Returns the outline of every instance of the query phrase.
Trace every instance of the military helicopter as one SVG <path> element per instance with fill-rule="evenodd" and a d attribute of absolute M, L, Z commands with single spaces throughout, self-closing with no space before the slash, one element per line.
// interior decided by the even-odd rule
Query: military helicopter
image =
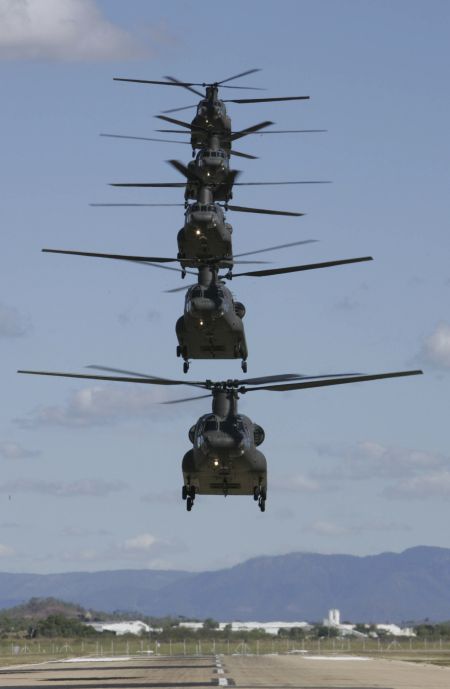
<path fill-rule="evenodd" d="M 198 201 L 192 204 L 170 203 L 165 204 L 157 203 L 95 203 L 90 206 L 103 207 L 165 207 L 184 206 L 186 210 L 184 225 L 177 234 L 178 255 L 182 268 L 191 267 L 197 267 L 199 259 L 203 261 L 220 259 L 219 267 L 224 268 L 233 266 L 232 233 L 232 225 L 225 221 L 224 207 L 214 202 L 211 190 L 207 187 L 202 187 L 200 191 Z M 226 211 L 293 217 L 301 217 L 303 213 L 298 212 L 274 210 L 233 205 L 226 203 Z"/>
<path fill-rule="evenodd" d="M 164 402 L 170 404 L 212 397 L 212 413 L 201 416 L 189 431 L 189 439 L 193 446 L 184 456 L 182 462 L 183 482 L 181 499 L 186 500 L 187 511 L 191 511 L 196 496 L 201 494 L 218 495 L 251 495 L 258 504 L 260 510 L 264 513 L 267 495 L 267 458 L 256 448 L 264 441 L 265 435 L 263 428 L 238 412 L 238 397 L 249 392 L 262 391 L 281 392 L 423 374 L 422 370 L 410 370 L 366 375 L 360 374 L 338 374 L 330 376 L 307 376 L 295 374 L 287 374 L 218 382 L 208 381 L 186 381 L 169 379 L 118 369 L 95 365 L 88 367 L 112 373 L 126 375 L 99 375 L 27 370 L 19 370 L 18 373 L 106 381 L 159 385 L 186 385 L 207 391 L 207 394 Z"/>
<path fill-rule="evenodd" d="M 231 121 L 226 111 L 225 103 L 230 102 L 237 104 L 300 100 L 307 100 L 310 96 L 299 96 L 237 99 L 218 99 L 219 87 L 226 88 L 260 90 L 254 87 L 230 86 L 228 82 L 259 71 L 259 69 L 251 69 L 223 80 L 209 84 L 203 83 L 182 82 L 173 77 L 166 77 L 167 81 L 146 80 L 123 78 L 114 78 L 114 80 L 134 83 L 164 85 L 185 88 L 201 97 L 201 101 L 195 105 L 167 110 L 166 113 L 174 112 L 196 107 L 197 111 L 195 116 L 191 123 L 184 122 L 162 115 L 158 118 L 183 127 L 191 131 L 191 143 L 193 150 L 207 146 L 208 139 L 211 134 L 215 134 L 220 137 L 223 146 L 231 147 L 231 141 L 237 138 L 231 131 Z M 194 86 L 206 88 L 204 94 L 197 90 Z"/>
<path fill-rule="evenodd" d="M 245 314 L 245 308 L 243 304 L 234 300 L 230 291 L 225 287 L 224 280 L 230 280 L 234 277 L 264 277 L 374 260 L 370 257 L 359 257 L 325 262 L 243 272 L 233 273 L 231 266 L 226 274 L 218 276 L 220 260 L 203 262 L 198 259 L 198 283 L 187 287 L 184 313 L 176 322 L 176 332 L 179 343 L 176 350 L 177 356 L 183 358 L 183 371 L 187 374 L 190 364 L 189 359 L 227 359 L 240 358 L 243 372 L 247 372 L 247 364 L 248 352 L 242 320 Z M 112 254 L 53 249 L 42 249 L 46 253 L 52 253 L 129 261 L 164 268 L 166 263 L 180 261 L 174 258 Z M 305 240 L 276 246 L 236 255 L 234 263 L 239 263 L 239 257 L 310 243 L 315 240 Z M 170 268 L 173 270 L 196 275 L 191 270 Z M 182 287 L 167 291 L 172 292 L 186 289 Z"/>

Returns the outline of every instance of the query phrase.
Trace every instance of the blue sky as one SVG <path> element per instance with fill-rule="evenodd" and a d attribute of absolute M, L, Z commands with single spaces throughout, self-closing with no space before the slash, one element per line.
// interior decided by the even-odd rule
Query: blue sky
<path fill-rule="evenodd" d="M 250 556 L 301 550 L 366 554 L 424 544 L 449 546 L 450 449 L 448 427 L 450 351 L 449 151 L 449 6 L 447 2 L 230 1 L 227 6 L 206 2 L 31 0 L 0 0 L 0 66 L 2 82 L 2 243 L 0 281 L 1 406 L 0 411 L 0 570 L 41 572 L 128 567 L 214 568 L 233 564 Z M 182 208 L 91 208 L 88 203 L 122 201 L 181 202 L 180 190 L 122 190 L 106 186 L 113 181 L 179 181 L 166 159 L 189 160 L 188 146 L 102 139 L 99 132 L 152 136 L 161 110 L 195 103 L 196 96 L 180 89 L 113 82 L 112 76 L 157 79 L 169 74 L 188 81 L 214 81 L 254 67 L 263 69 L 239 84 L 267 88 L 267 95 L 311 95 L 311 101 L 228 107 L 236 130 L 269 118 L 280 128 L 328 129 L 324 134 L 247 137 L 239 146 L 259 159 L 233 161 L 245 180 L 331 179 L 332 185 L 239 189 L 233 198 L 237 204 L 299 210 L 307 215 L 296 219 L 231 214 L 235 252 L 313 237 L 320 242 L 274 254 L 274 265 L 373 255 L 374 262 L 266 279 L 244 278 L 232 282 L 233 292 L 245 305 L 250 374 L 368 372 L 424 367 L 423 377 L 285 394 L 263 393 L 242 398 L 241 409 L 266 429 L 265 453 L 269 463 L 268 511 L 262 516 L 251 499 L 201 497 L 188 516 L 180 497 L 182 456 L 189 447 L 187 429 L 208 407 L 207 400 L 171 408 L 158 405 L 170 392 L 117 385 L 84 385 L 72 380 L 18 377 L 18 367 L 82 372 L 84 365 L 98 363 L 179 378 L 174 325 L 183 308 L 183 295 L 163 293 L 178 284 L 176 274 L 146 267 L 40 254 L 41 247 L 168 255 L 176 253 L 176 234 L 183 222 Z M 239 362 L 195 362 L 190 367 L 194 379 L 238 377 Z"/>

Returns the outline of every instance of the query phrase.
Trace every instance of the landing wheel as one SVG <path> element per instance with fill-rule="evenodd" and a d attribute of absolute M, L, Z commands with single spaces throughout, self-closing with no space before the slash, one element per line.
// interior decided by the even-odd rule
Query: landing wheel
<path fill-rule="evenodd" d="M 189 496 L 188 495 L 186 503 L 186 507 L 187 511 L 191 511 L 194 503 L 193 499 Z"/>
<path fill-rule="evenodd" d="M 260 495 L 260 490 L 259 486 L 255 486 L 254 488 L 253 497 L 255 501 L 257 501 Z"/>
<path fill-rule="evenodd" d="M 176 356 L 179 357 L 181 356 L 181 351 L 182 349 L 180 345 L 177 345 L 176 350 Z"/>
<path fill-rule="evenodd" d="M 184 485 L 182 487 L 182 499 L 185 500 L 187 499 L 188 493 L 187 487 L 188 486 Z"/>
<path fill-rule="evenodd" d="M 241 366 L 243 372 L 246 373 L 247 373 L 247 361 L 243 360 L 245 361 L 242 361 Z"/>
<path fill-rule="evenodd" d="M 266 489 L 264 487 L 260 487 L 260 497 L 265 501 L 267 497 L 266 493 Z"/>
<path fill-rule="evenodd" d="M 261 512 L 265 512 L 265 499 L 260 498 L 258 504 Z"/>
<path fill-rule="evenodd" d="M 189 368 L 189 363 L 188 361 L 184 361 L 183 366 L 183 372 L 186 374 L 188 372 Z"/>

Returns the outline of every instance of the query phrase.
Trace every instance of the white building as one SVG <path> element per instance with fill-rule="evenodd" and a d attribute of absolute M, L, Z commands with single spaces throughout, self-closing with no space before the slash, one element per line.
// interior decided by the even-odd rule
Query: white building
<path fill-rule="evenodd" d="M 157 632 L 163 631 L 160 629 L 153 629 L 148 625 L 141 621 L 137 620 L 135 621 L 111 622 L 96 622 L 88 623 L 88 625 L 94 628 L 98 632 L 102 632 L 107 631 L 115 633 L 118 637 L 127 634 L 141 635 L 152 631 Z"/>
<path fill-rule="evenodd" d="M 248 621 L 246 622 L 236 621 L 230 622 L 219 622 L 219 630 L 223 631 L 230 624 L 232 632 L 249 632 L 256 629 L 262 630 L 268 634 L 273 635 L 277 635 L 280 628 L 310 628 L 309 624 L 303 621 L 295 622 L 288 622 L 278 621 L 270 622 Z M 203 622 L 180 622 L 178 626 L 197 631 L 195 630 L 203 629 Z"/>

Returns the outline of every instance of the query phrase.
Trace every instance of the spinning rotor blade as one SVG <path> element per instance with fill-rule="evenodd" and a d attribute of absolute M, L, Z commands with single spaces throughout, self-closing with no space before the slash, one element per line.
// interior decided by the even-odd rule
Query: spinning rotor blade
<path fill-rule="evenodd" d="M 422 370 L 410 370 L 405 371 L 368 375 L 358 375 L 346 377 L 331 378 L 327 378 L 320 380 L 313 380 L 301 382 L 248 388 L 241 392 L 246 392 L 259 390 L 280 391 L 285 391 L 344 384 L 354 383 L 375 380 L 424 374 Z"/>
<path fill-rule="evenodd" d="M 234 258 L 237 258 L 250 255 L 253 255 L 265 252 L 282 249 L 284 248 L 288 248 L 293 246 L 304 245 L 317 242 L 319 240 L 309 239 L 310 240 L 305 240 L 283 244 L 281 245 L 273 246 L 262 249 L 252 251 L 238 254 L 234 254 Z"/>
<path fill-rule="evenodd" d="M 235 186 L 252 186 L 285 185 L 311 184 L 324 184 L 331 183 L 331 181 L 282 181 L 280 182 L 240 182 L 242 183 L 237 182 Z"/>
<path fill-rule="evenodd" d="M 162 402 L 162 404 L 175 404 L 185 402 L 192 401 L 200 399 L 210 398 L 212 394 L 208 394 L 204 395 L 199 395 L 192 397 L 176 399 L 177 400 L 171 400 Z"/>
<path fill-rule="evenodd" d="M 194 181 L 202 182 L 202 178 L 194 172 L 189 169 L 189 168 L 179 161 L 173 159 L 166 161 L 189 181 L 193 180 Z"/>
<path fill-rule="evenodd" d="M 232 132 L 230 136 L 230 141 L 234 141 L 238 139 L 254 133 L 275 123 L 269 121 L 265 121 L 258 124 L 240 131 L 236 132 Z"/>
<path fill-rule="evenodd" d="M 138 373 L 132 371 L 119 369 L 110 367 L 106 367 L 102 365 L 89 365 L 85 368 L 89 368 L 114 373 L 121 373 L 126 375 L 137 376 L 147 379 L 155 384 L 168 385 L 178 385 L 185 384 L 189 386 L 206 387 L 205 381 L 191 381 L 171 379 L 153 376 L 148 374 Z"/>
<path fill-rule="evenodd" d="M 188 88 L 196 85 L 201 86 L 204 84 L 194 84 L 185 82 L 181 82 L 174 79 L 170 81 L 152 80 L 137 79 L 125 78 L 120 78 L 114 77 L 113 80 L 126 82 L 137 83 L 150 84 L 163 85 L 176 86 Z M 203 97 L 203 94 L 197 94 L 200 95 Z"/>
<path fill-rule="evenodd" d="M 166 75 L 165 78 L 170 81 L 173 85 L 176 85 L 181 86 L 194 93 L 202 98 L 204 98 L 204 94 L 203 94 L 199 91 L 186 84 L 173 77 L 169 76 Z"/>
<path fill-rule="evenodd" d="M 306 270 L 330 267 L 347 264 L 374 260 L 370 256 L 368 257 L 362 257 L 332 261 L 310 264 L 286 267 L 275 269 L 267 269 L 242 273 L 236 273 L 232 275 L 232 277 L 245 276 L 254 276 L 258 277 L 263 276 L 268 276 L 287 273 L 304 271 Z"/>
<path fill-rule="evenodd" d="M 187 141 L 168 140 L 157 138 L 143 137 L 127 135 L 119 135 L 104 133 L 101 132 L 99 136 L 112 138 L 125 139 L 156 142 L 175 143 L 185 145 L 191 145 L 191 143 Z M 241 157 L 248 159 L 258 159 L 258 157 L 248 154 L 236 151 L 230 151 L 230 155 Z M 183 132 L 177 132 L 180 133 L 185 133 Z"/>
<path fill-rule="evenodd" d="M 183 203 L 123 203 L 91 203 L 90 206 L 93 207 L 139 207 L 143 206 L 154 207 L 176 207 L 174 206 L 180 207 L 186 205 Z"/>
<path fill-rule="evenodd" d="M 154 117 L 162 120 L 188 129 L 192 131 L 200 131 L 207 132 L 208 130 L 207 128 L 196 125 L 182 121 L 172 118 L 167 117 L 163 115 L 158 115 Z"/>
<path fill-rule="evenodd" d="M 155 188 L 181 188 L 186 186 L 186 184 L 182 182 L 178 183 L 110 183 L 110 186 L 117 187 L 122 187 Z"/>
<path fill-rule="evenodd" d="M 283 211 L 264 209 L 253 208 L 233 205 L 227 205 L 226 210 L 241 212 L 252 213 L 274 215 L 288 216 L 295 217 L 299 217 L 305 215 L 304 213 Z"/>
<path fill-rule="evenodd" d="M 129 255 L 111 254 L 92 252 L 87 252 L 72 250 L 65 250 L 47 249 L 43 248 L 41 252 L 49 253 L 73 255 L 92 257 L 113 259 L 130 261 L 134 262 L 157 263 L 177 262 L 179 260 L 175 258 L 155 257 L 150 257 Z"/>
<path fill-rule="evenodd" d="M 89 374 L 82 374 L 58 372 L 39 371 L 29 370 L 18 370 L 17 373 L 35 375 L 41 375 L 57 377 L 65 377 L 69 378 L 120 382 L 165 385 L 174 385 L 183 384 L 203 388 L 205 387 L 205 383 L 199 383 L 187 381 L 171 381 L 173 380 L 146 376 L 147 377 L 141 376 L 105 376 Z"/>
<path fill-rule="evenodd" d="M 261 71 L 261 68 L 253 68 L 253 69 L 243 72 L 228 78 L 221 81 L 217 82 L 217 85 L 221 85 L 228 82 L 256 72 Z"/>
<path fill-rule="evenodd" d="M 100 133 L 99 136 L 103 137 L 123 139 L 146 141 L 158 142 L 173 143 L 188 145 L 191 143 L 186 141 L 168 140 L 163 139 L 126 135 L 120 135 L 104 133 Z"/>
<path fill-rule="evenodd" d="M 271 97 L 267 98 L 245 99 L 231 99 L 223 100 L 223 102 L 230 102 L 238 104 L 256 103 L 263 102 L 287 101 L 298 100 L 305 100 L 311 98 L 308 96 L 295 96 L 291 97 Z"/>

